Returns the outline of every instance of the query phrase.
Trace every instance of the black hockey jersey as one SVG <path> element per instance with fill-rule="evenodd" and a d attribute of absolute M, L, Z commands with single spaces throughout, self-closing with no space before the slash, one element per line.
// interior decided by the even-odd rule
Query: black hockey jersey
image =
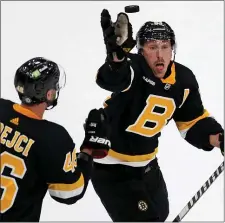
<path fill-rule="evenodd" d="M 128 54 L 128 59 L 120 63 L 106 62 L 99 68 L 96 81 L 100 87 L 113 93 L 105 102 L 105 110 L 111 121 L 111 136 L 110 138 L 112 147 L 108 155 L 105 159 L 97 160 L 95 162 L 111 164 L 120 163 L 133 166 L 144 166 L 155 157 L 158 150 L 158 138 L 163 127 L 173 118 L 181 134 L 188 142 L 197 147 L 206 150 L 212 150 L 213 148 L 209 143 L 209 135 L 218 133 L 223 131 L 221 126 L 212 118 L 208 112 L 203 106 L 197 81 L 191 70 L 184 66 L 176 62 L 171 62 L 164 78 L 160 79 L 156 78 L 146 62 L 143 56 L 135 54 Z"/>
<path fill-rule="evenodd" d="M 1 189 L 0 194 L 1 200 L 0 207 L 1 221 L 39 221 L 43 198 L 48 190 L 52 198 L 59 202 L 69 204 L 73 204 L 83 196 L 87 187 L 92 163 L 92 158 L 87 155 L 87 160 L 76 158 L 75 144 L 66 130 L 61 126 L 46 120 L 42 120 L 29 110 L 8 100 L 0 99 L 0 146 L 1 176 L 0 183 Z"/>

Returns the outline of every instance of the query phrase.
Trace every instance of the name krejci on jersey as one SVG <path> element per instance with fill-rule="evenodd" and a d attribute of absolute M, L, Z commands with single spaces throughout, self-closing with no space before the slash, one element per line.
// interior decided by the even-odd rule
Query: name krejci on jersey
<path fill-rule="evenodd" d="M 30 150 L 35 141 L 33 139 L 29 138 L 25 135 L 20 133 L 19 131 L 15 131 L 10 127 L 0 122 L 0 144 L 4 145 L 8 148 L 10 149 L 13 148 L 15 152 L 22 153 L 22 155 L 27 157 Z"/>

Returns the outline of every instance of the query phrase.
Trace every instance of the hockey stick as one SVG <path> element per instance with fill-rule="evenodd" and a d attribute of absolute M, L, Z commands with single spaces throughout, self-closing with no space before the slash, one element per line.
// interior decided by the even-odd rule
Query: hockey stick
<path fill-rule="evenodd" d="M 216 170 L 203 185 L 200 189 L 192 198 L 187 204 L 176 217 L 173 221 L 174 222 L 180 222 L 184 217 L 191 209 L 197 202 L 200 198 L 208 189 L 221 173 L 223 172 L 224 168 L 224 160 L 222 163 Z"/>

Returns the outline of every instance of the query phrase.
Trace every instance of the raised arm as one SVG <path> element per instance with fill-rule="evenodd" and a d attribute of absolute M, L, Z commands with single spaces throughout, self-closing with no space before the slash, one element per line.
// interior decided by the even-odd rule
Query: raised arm
<path fill-rule="evenodd" d="M 99 69 L 97 74 L 96 81 L 99 86 L 104 89 L 114 92 L 122 91 L 128 87 L 131 81 L 131 77 L 132 69 L 128 60 L 128 52 L 135 46 L 136 42 L 132 36 L 132 26 L 127 15 L 124 13 L 118 13 L 117 20 L 114 24 L 111 20 L 111 17 L 108 10 L 104 9 L 101 14 L 101 25 L 103 32 L 104 42 L 106 46 L 106 50 L 107 54 L 106 61 Z"/>

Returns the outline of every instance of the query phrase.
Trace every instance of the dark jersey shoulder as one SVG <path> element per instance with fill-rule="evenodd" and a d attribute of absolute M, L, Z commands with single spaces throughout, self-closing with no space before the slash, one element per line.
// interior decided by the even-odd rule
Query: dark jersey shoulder
<path fill-rule="evenodd" d="M 15 104 L 10 100 L 2 98 L 0 98 L 0 106 L 1 110 L 0 111 L 2 111 L 3 106 L 9 106 Z"/>
<path fill-rule="evenodd" d="M 174 62 L 175 66 L 176 76 L 177 81 L 181 83 L 184 88 L 198 89 L 198 84 L 195 76 L 191 69 L 184 65 L 177 62 Z"/>
<path fill-rule="evenodd" d="M 66 129 L 62 126 L 56 123 L 47 120 L 35 118 L 33 113 L 31 113 L 26 109 L 15 103 L 9 100 L 1 100 L 0 120 L 1 126 L 5 131 L 1 130 L 2 133 L 7 132 L 7 136 L 5 138 L 12 144 L 11 147 L 15 149 L 10 149 L 10 153 L 23 158 L 29 162 L 28 158 L 30 153 L 30 156 L 38 159 L 38 157 L 44 157 L 43 154 L 47 157 L 54 155 L 55 156 L 62 154 L 66 150 L 72 150 L 75 146 L 73 141 Z M 8 144 L 7 143 L 3 146 L 6 148 Z M 23 156 L 26 150 L 26 157 Z M 16 148 L 20 145 L 20 149 Z"/>
<path fill-rule="evenodd" d="M 44 197 L 48 188 L 48 183 L 65 183 L 63 167 L 65 160 L 66 154 L 73 151 L 74 145 L 73 141 L 64 127 L 55 123 L 35 118 L 33 114 L 26 110 L 23 110 L 21 106 L 9 100 L 1 99 L 0 100 L 0 135 L 1 139 L 0 143 L 1 149 L 0 153 L 1 159 L 1 168 L 3 168 L 1 177 L 4 179 L 5 186 L 4 193 L 6 195 L 1 198 L 1 220 L 6 221 L 15 221 L 16 219 L 22 221 L 38 221 L 40 216 L 43 197 Z M 7 189 L 7 181 L 11 180 L 18 190 L 9 193 Z M 69 183 L 74 182 L 74 175 L 67 181 Z M 13 196 L 11 200 L 9 197 Z M 10 199 L 10 202 L 6 201 Z"/>
<path fill-rule="evenodd" d="M 5 100 L 7 99 L 0 98 L 0 108 L 1 106 L 0 113 L 0 121 L 11 126 L 17 127 L 18 129 L 22 129 L 24 133 L 28 133 L 26 134 L 34 137 L 32 138 L 38 138 L 40 141 L 43 137 L 44 142 L 49 141 L 49 143 L 57 144 L 57 142 L 61 140 L 60 139 L 65 137 L 68 140 L 72 140 L 72 139 L 67 131 L 62 125 L 47 120 L 35 119 L 37 118 L 27 116 L 26 111 L 21 109 L 18 104 L 15 103 L 10 100 Z M 16 118 L 18 118 L 18 125 L 17 125 L 13 122 L 13 118 L 16 122 Z M 15 106 L 20 109 L 18 110 L 20 111 L 14 110 Z M 56 137 L 60 135 L 62 137 Z"/>

